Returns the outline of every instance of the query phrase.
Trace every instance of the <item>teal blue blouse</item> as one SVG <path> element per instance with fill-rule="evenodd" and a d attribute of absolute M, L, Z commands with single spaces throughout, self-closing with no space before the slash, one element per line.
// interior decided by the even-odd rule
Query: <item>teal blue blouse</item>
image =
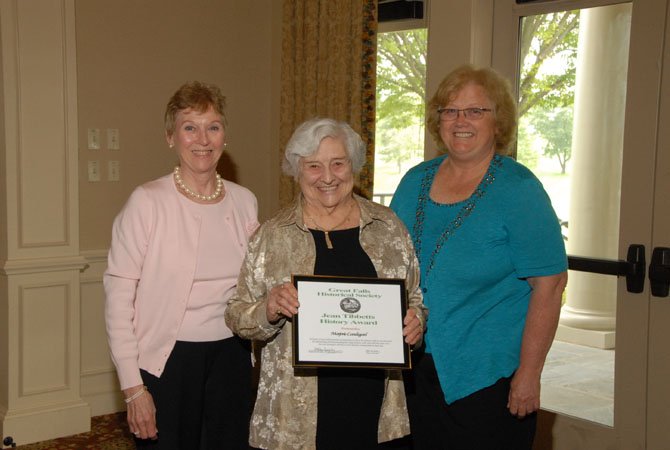
<path fill-rule="evenodd" d="M 432 354 L 446 402 L 450 403 L 495 383 L 499 378 L 511 376 L 519 364 L 521 340 L 532 289 L 525 278 L 554 275 L 567 270 L 567 259 L 559 223 L 549 199 L 540 182 L 527 168 L 507 157 L 495 156 L 487 174 L 473 195 L 467 200 L 453 204 L 438 204 L 430 199 L 428 193 L 437 169 L 446 156 L 441 156 L 414 167 L 404 176 L 393 197 L 391 207 L 405 223 L 414 241 L 421 268 L 421 285 L 424 292 L 424 302 L 430 312 L 426 335 L 426 351 Z"/>

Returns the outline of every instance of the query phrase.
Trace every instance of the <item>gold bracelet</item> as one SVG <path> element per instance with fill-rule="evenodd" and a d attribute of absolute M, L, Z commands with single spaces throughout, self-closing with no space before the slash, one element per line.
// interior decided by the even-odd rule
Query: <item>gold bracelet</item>
<path fill-rule="evenodd" d="M 142 389 L 133 394 L 129 397 L 124 399 L 125 403 L 128 404 L 130 403 L 141 396 L 142 395 L 147 391 L 147 387 L 146 386 L 142 386 Z"/>

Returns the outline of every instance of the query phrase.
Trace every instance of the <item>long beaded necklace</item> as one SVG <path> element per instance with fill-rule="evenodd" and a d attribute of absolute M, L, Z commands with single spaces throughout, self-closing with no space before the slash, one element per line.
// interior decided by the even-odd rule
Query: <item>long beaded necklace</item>
<path fill-rule="evenodd" d="M 189 196 L 198 200 L 203 201 L 211 201 L 216 199 L 220 197 L 223 191 L 223 180 L 220 175 L 216 172 L 216 187 L 214 193 L 207 195 L 201 194 L 194 191 L 187 186 L 183 181 L 180 171 L 180 167 L 176 166 L 173 173 L 175 182 L 178 187 L 185 193 Z"/>
<path fill-rule="evenodd" d="M 447 241 L 462 224 L 465 219 L 472 213 L 476 206 L 479 199 L 483 197 L 489 185 L 495 181 L 495 175 L 497 170 L 502 164 L 502 157 L 499 155 L 494 155 L 487 171 L 487 172 L 471 196 L 467 199 L 455 218 L 446 227 L 438 238 L 434 248 L 429 258 L 424 278 L 424 282 L 434 267 L 436 258 Z M 438 159 L 433 164 L 426 168 L 421 183 L 416 212 L 416 219 L 413 226 L 414 245 L 416 254 L 421 258 L 422 237 L 424 228 L 426 203 L 429 198 L 430 189 L 437 170 L 443 159 Z"/>
<path fill-rule="evenodd" d="M 328 249 L 333 249 L 333 245 L 328 233 L 335 230 L 344 224 L 349 218 L 355 202 L 356 201 L 352 200 L 346 214 L 343 219 L 339 223 L 327 230 L 319 225 L 313 217 L 307 212 L 306 208 L 303 208 L 304 212 L 314 225 L 317 230 L 324 232 L 326 244 Z"/>

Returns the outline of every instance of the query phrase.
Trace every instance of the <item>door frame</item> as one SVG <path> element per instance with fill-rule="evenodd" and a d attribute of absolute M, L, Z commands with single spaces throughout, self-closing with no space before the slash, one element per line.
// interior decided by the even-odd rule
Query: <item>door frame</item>
<path fill-rule="evenodd" d="M 670 387 L 667 382 L 670 378 L 670 359 L 668 355 L 668 344 L 670 340 L 670 297 L 661 297 L 651 296 L 649 308 L 649 334 L 647 394 L 647 447 L 651 450 L 670 450 L 670 439 L 668 439 L 668 425 L 670 421 L 668 406 L 670 402 Z M 666 3 L 665 21 L 666 27 L 665 44 L 660 65 L 662 69 L 657 121 L 658 134 L 656 144 L 655 198 L 653 207 L 652 238 L 652 246 L 649 250 L 650 255 L 654 247 L 670 247 L 670 173 L 670 129 L 667 125 L 670 121 L 670 31 L 666 31 L 670 24 L 670 2 Z"/>

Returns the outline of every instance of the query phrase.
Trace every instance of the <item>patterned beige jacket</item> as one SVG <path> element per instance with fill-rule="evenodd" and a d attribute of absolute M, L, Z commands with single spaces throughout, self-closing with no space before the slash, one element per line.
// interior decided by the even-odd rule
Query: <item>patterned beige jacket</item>
<path fill-rule="evenodd" d="M 274 450 L 289 449 L 315 449 L 317 410 L 317 381 L 315 369 L 294 369 L 292 365 L 291 322 L 284 319 L 275 324 L 269 324 L 266 315 L 267 295 L 271 288 L 281 283 L 291 281 L 291 274 L 312 274 L 315 262 L 315 247 L 312 236 L 303 223 L 301 203 L 298 199 L 295 204 L 282 210 L 261 226 L 248 245 L 248 252 L 241 270 L 236 293 L 229 302 L 225 315 L 227 325 L 241 337 L 262 342 L 261 367 L 257 398 L 250 426 L 250 444 L 255 447 Z M 419 268 L 410 237 L 402 223 L 389 208 L 356 196 L 361 213 L 360 228 L 360 243 L 375 267 L 379 278 L 405 278 L 409 303 L 424 325 L 427 315 L 419 286 Z M 378 428 L 378 441 L 383 442 L 398 438 L 410 433 L 404 389 L 400 370 L 388 370 L 386 386 Z"/>

